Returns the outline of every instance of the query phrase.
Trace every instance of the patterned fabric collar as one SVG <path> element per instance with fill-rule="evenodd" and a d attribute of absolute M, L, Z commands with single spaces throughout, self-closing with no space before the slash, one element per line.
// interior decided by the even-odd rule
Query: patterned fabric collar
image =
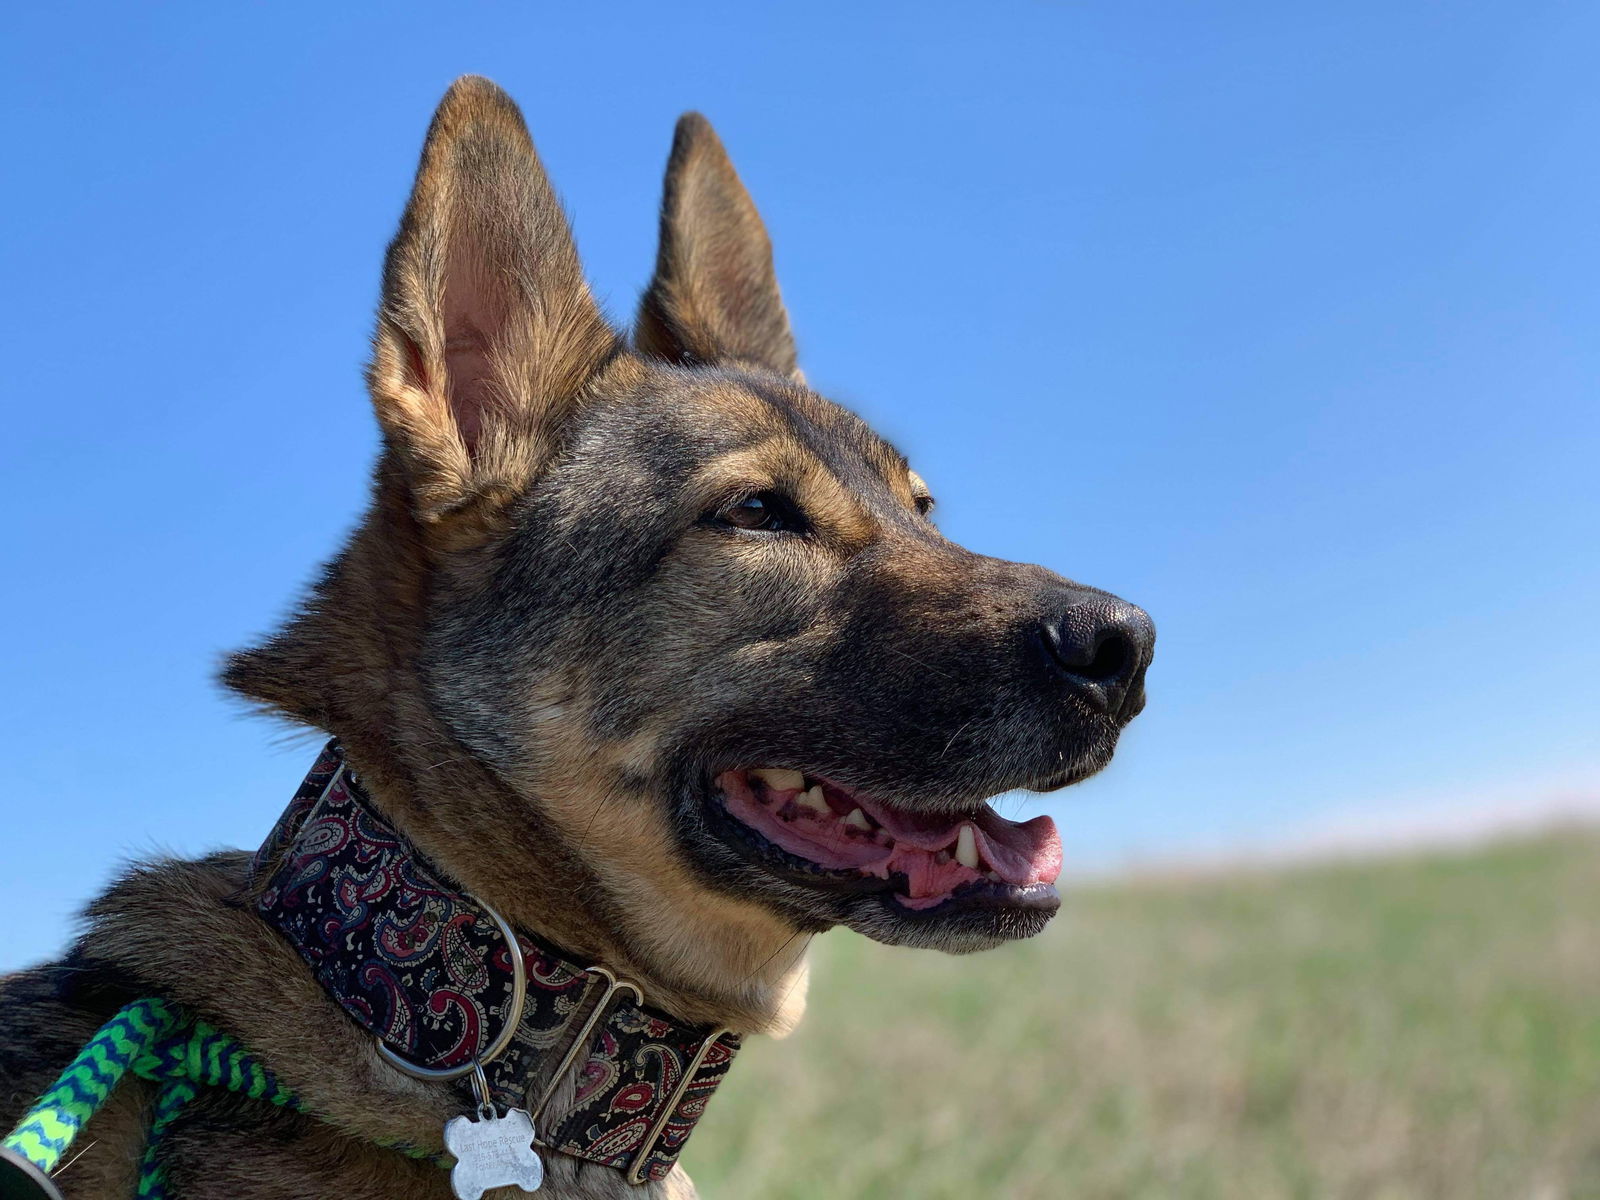
<path fill-rule="evenodd" d="M 495 1103 L 533 1113 L 543 1148 L 626 1171 L 631 1182 L 661 1179 L 669 1172 L 740 1045 L 737 1034 L 688 1026 L 646 1005 L 640 988 L 599 967 L 581 965 L 533 936 L 509 931 L 491 910 L 451 883 L 372 807 L 336 741 L 327 746 L 253 861 L 258 912 L 287 938 L 346 1012 L 376 1038 L 389 1057 L 441 1074 L 481 1063 Z M 566 1112 L 544 1111 L 551 1090 L 577 1061 L 576 1091 Z M 511 939 L 526 969 L 519 999 Z"/>

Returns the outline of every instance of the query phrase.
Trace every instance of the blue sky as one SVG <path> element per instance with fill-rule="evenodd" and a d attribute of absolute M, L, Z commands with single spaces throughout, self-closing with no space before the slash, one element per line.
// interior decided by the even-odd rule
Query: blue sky
<path fill-rule="evenodd" d="M 224 699 L 209 678 L 220 653 L 271 627 L 353 521 L 376 440 L 359 378 L 379 268 L 433 103 L 457 73 L 488 73 L 517 96 L 569 208 L 592 280 L 616 317 L 627 315 L 651 265 L 659 176 L 677 112 L 698 107 L 716 123 L 767 218 L 810 380 L 884 428 L 934 486 L 945 531 L 977 550 L 1044 563 L 1145 604 L 1162 632 L 1149 705 L 1108 774 L 1071 792 L 1008 807 L 1059 816 L 1071 863 L 1088 866 L 1284 836 L 1309 823 L 1483 793 L 1600 787 L 1599 338 L 1600 91 L 1593 82 L 1600 9 L 1584 3 L 924 3 L 912 4 L 16 5 L 0 22 L 0 84 L 7 120 L 3 317 L 8 346 L 0 478 L 9 519 L 4 698 L 0 700 L 1 905 L 0 968 L 51 952 L 77 908 L 128 855 L 257 843 L 299 779 L 310 749 Z"/>

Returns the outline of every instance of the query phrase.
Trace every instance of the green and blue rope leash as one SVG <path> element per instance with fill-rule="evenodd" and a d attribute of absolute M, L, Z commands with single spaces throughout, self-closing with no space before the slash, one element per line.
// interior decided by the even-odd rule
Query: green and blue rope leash
<path fill-rule="evenodd" d="M 305 1112 L 295 1095 L 235 1039 L 160 998 L 145 998 L 126 1005 L 101 1027 L 47 1092 L 40 1097 L 0 1145 L 48 1177 L 61 1163 L 78 1134 L 130 1072 L 158 1084 L 148 1141 L 141 1161 L 135 1195 L 146 1200 L 171 1200 L 159 1155 L 162 1135 L 203 1086 L 219 1087 L 278 1106 Z M 447 1166 L 454 1160 L 409 1146 L 393 1145 L 393 1149 Z"/>

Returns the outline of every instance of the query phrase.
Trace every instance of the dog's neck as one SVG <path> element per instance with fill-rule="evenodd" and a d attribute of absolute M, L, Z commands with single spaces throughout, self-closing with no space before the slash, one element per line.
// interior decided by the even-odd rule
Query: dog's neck
<path fill-rule="evenodd" d="M 298 615 L 268 643 L 234 656 L 222 677 L 227 686 L 293 720 L 336 734 L 359 769 L 374 804 L 447 872 L 521 928 L 644 983 L 662 1007 L 690 1023 L 781 1035 L 794 1027 L 804 1010 L 807 936 L 752 905 L 699 892 L 687 897 L 664 893 L 642 874 L 581 852 L 533 803 L 467 750 L 437 718 L 417 677 L 431 568 L 429 543 L 410 508 L 402 470 L 387 454 L 379 462 L 373 508 Z M 472 798 L 470 822 L 459 818 L 465 797 Z"/>
<path fill-rule="evenodd" d="M 425 1079 L 474 1078 L 478 1112 L 520 1110 L 536 1121 L 541 1144 L 551 1151 L 622 1170 L 631 1183 L 664 1180 L 740 1045 L 739 1033 L 685 1023 L 652 1006 L 644 986 L 511 927 L 494 910 L 447 879 L 373 805 L 336 741 L 326 748 L 254 859 L 249 890 L 256 912 L 297 951 L 333 1000 L 372 1035 L 390 1066 Z"/>
<path fill-rule="evenodd" d="M 809 935 L 800 934 L 752 905 L 699 891 L 687 896 L 657 889 L 649 878 L 601 856 L 585 856 L 547 822 L 539 808 L 465 753 L 450 763 L 411 763 L 408 770 L 369 769 L 359 749 L 349 748 L 374 805 L 465 889 L 498 909 L 513 926 L 563 948 L 579 960 L 600 965 L 641 984 L 659 1007 L 688 1023 L 782 1036 L 792 1030 L 804 1013 Z M 471 826 L 449 820 L 469 788 L 474 800 Z"/>

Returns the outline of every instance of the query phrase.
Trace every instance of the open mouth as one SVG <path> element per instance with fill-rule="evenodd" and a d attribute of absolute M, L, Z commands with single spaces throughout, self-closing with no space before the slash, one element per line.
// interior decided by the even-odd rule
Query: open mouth
<path fill-rule="evenodd" d="M 746 846 L 768 865 L 817 885 L 883 893 L 907 914 L 974 906 L 1005 909 L 1054 909 L 1060 901 L 1054 885 L 1061 871 L 1061 846 L 1053 820 L 1044 815 L 1022 823 L 1005 820 L 986 803 L 958 815 L 917 812 L 884 804 L 868 796 L 794 769 L 758 768 L 723 772 L 714 779 L 724 809 L 740 828 Z"/>

